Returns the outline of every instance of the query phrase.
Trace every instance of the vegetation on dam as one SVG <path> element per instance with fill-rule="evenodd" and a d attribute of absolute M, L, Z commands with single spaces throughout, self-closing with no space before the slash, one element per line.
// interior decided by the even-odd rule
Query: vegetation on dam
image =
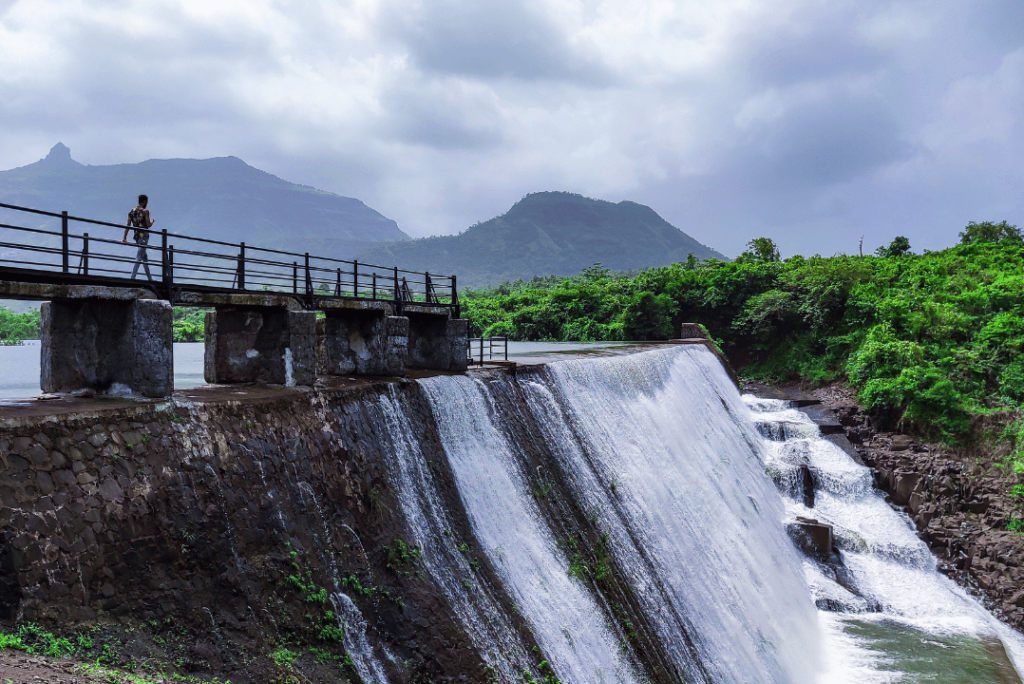
<path fill-rule="evenodd" d="M 733 262 L 697 259 L 642 271 L 631 278 L 596 266 L 574 277 L 507 283 L 497 288 L 465 292 L 463 309 L 479 335 L 505 335 L 516 340 L 654 340 L 671 338 L 681 321 L 702 322 L 746 377 L 764 380 L 804 379 L 814 381 L 844 380 L 855 386 L 863 403 L 876 416 L 931 437 L 957 442 L 969 431 L 971 417 L 1022 405 L 1024 394 L 1024 244 L 1015 226 L 987 222 L 970 224 L 962 231 L 960 244 L 941 251 L 912 254 L 906 238 L 898 238 L 872 256 L 794 257 L 783 260 L 769 238 L 754 239 L 745 253 Z"/>

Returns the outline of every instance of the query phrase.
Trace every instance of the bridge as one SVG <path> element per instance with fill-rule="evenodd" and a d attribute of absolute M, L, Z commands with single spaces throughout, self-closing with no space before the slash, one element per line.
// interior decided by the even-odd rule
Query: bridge
<path fill-rule="evenodd" d="M 120 241 L 125 225 L 0 203 L 0 299 L 41 300 L 42 388 L 44 392 L 105 391 L 118 382 L 141 396 L 164 397 L 173 391 L 172 307 L 206 307 L 204 375 L 208 383 L 260 382 L 311 386 L 317 375 L 405 375 L 405 369 L 465 370 L 467 361 L 467 325 L 461 317 L 456 277 L 439 275 L 190 236 L 163 230 L 130 229 L 148 234 L 147 261 L 137 265 L 138 245 Z"/>

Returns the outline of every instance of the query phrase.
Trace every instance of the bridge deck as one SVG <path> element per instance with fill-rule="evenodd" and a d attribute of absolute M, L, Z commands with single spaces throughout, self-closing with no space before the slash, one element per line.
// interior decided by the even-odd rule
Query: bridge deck
<path fill-rule="evenodd" d="M 194 237 L 170 232 L 136 229 L 149 236 L 146 252 L 151 280 L 140 266 L 137 279 L 131 278 L 139 246 L 89 235 L 83 228 L 96 226 L 124 231 L 123 225 L 0 203 L 0 298 L 43 300 L 58 298 L 165 299 L 175 305 L 205 307 L 220 305 L 279 306 L 306 309 L 375 309 L 459 317 L 460 309 L 455 276 L 444 276 L 318 256 L 288 252 Z"/>

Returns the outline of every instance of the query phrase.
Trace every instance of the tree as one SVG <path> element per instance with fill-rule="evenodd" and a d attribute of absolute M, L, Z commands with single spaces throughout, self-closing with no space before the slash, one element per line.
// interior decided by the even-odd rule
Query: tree
<path fill-rule="evenodd" d="M 984 243 L 1014 242 L 1019 243 L 1024 242 L 1020 229 L 1013 225 L 1008 224 L 1005 220 L 997 224 L 990 222 L 977 223 L 972 221 L 959 234 L 962 244 L 966 245 Z"/>
<path fill-rule="evenodd" d="M 898 257 L 906 254 L 910 254 L 910 244 L 908 238 L 901 236 L 897 236 L 888 247 L 879 247 L 875 252 L 876 255 L 882 257 Z"/>
<path fill-rule="evenodd" d="M 670 338 L 672 331 L 672 318 L 675 308 L 670 296 L 666 294 L 655 295 L 652 291 L 644 291 L 633 295 L 623 314 L 623 320 L 626 338 L 632 340 L 661 340 Z"/>
<path fill-rule="evenodd" d="M 774 242 L 770 238 L 762 237 L 754 239 L 747 243 L 748 250 L 741 255 L 741 259 L 745 261 L 777 262 L 781 260 L 780 252 Z"/>

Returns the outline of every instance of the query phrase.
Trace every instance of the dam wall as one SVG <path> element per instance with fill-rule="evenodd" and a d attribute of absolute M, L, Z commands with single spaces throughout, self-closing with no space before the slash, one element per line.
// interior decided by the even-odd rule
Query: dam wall
<path fill-rule="evenodd" d="M 238 658 L 239 648 L 270 655 L 281 644 L 300 644 L 333 653 L 365 681 L 380 681 L 372 655 L 360 662 L 362 609 L 382 633 L 391 654 L 402 657 L 405 678 L 445 672 L 482 673 L 482 663 L 429 585 L 404 574 L 415 570 L 415 553 L 403 530 L 381 446 L 364 403 L 384 391 L 415 391 L 415 386 L 404 382 L 400 390 L 376 384 L 335 396 L 291 389 L 268 399 L 192 405 L 156 404 L 142 409 L 98 411 L 0 430 L 0 570 L 0 617 L 9 622 L 33 622 L 66 631 L 93 624 L 136 625 L 146 630 L 147 655 L 182 661 L 184 671 L 230 673 L 231 681 L 266 681 L 273 676 L 273 662 L 252 669 Z M 166 653 L 157 645 L 166 632 L 178 630 L 188 635 L 179 648 Z M 404 416 L 429 427 L 429 411 L 421 404 L 422 413 Z M 311 658 L 314 671 L 325 667 Z M 341 606 L 339 595 L 351 597 Z"/>
<path fill-rule="evenodd" d="M 815 609 L 802 578 L 800 557 L 785 534 L 781 501 L 760 461 L 763 443 L 731 379 L 711 349 L 696 344 L 668 346 L 625 356 L 503 370 L 412 380 L 360 381 L 340 389 L 272 388 L 158 402 L 129 402 L 58 415 L 0 422 L 0 618 L 9 628 L 31 622 L 69 637 L 92 635 L 77 656 L 135 668 L 147 662 L 173 663 L 175 673 L 245 681 L 474 682 L 810 682 L 817 655 Z"/>

